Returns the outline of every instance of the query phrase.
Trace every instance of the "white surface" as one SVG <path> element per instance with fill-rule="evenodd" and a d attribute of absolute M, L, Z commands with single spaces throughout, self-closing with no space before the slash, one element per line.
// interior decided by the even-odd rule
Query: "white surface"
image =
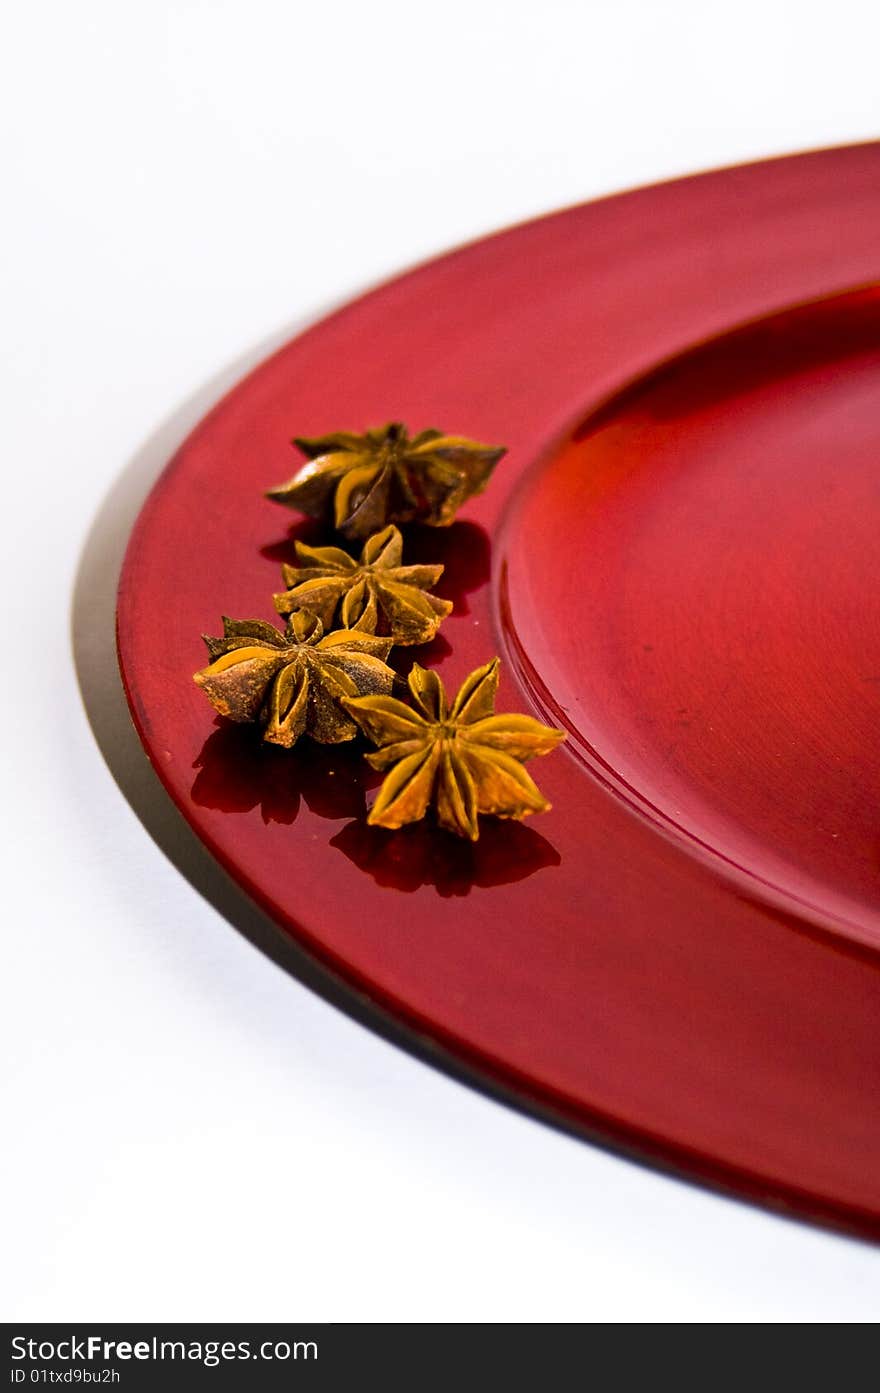
<path fill-rule="evenodd" d="M 211 908 L 158 850 L 109 775 L 82 711 L 68 640 L 69 599 L 88 528 L 116 479 L 149 474 L 202 407 L 265 343 L 369 282 L 449 244 L 548 208 L 692 169 L 877 134 L 879 13 L 875 3 L 520 3 L 348 3 L 44 0 L 7 17 L 2 57 L 4 366 L 4 680 L 0 687 L 4 783 L 3 1117 L 6 1124 L 1 1318 L 762 1320 L 874 1319 L 880 1312 L 880 1252 L 725 1201 L 599 1153 L 483 1098 L 374 1036 L 285 974 Z M 98 530 L 91 572 L 110 571 L 114 546 Z M 94 610 L 95 647 L 106 647 L 106 598 Z"/>

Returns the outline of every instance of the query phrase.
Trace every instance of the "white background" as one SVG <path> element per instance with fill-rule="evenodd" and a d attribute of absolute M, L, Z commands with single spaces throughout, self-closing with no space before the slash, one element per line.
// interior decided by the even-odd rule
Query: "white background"
<path fill-rule="evenodd" d="M 3 235 L 3 683 L 4 1002 L 2 1319 L 842 1320 L 880 1315 L 880 1253 L 662 1178 L 542 1127 L 437 1072 L 355 1023 L 255 948 L 190 882 L 212 880 L 127 744 L 110 655 L 113 573 L 130 519 L 152 475 L 209 402 L 269 346 L 367 284 L 452 243 L 555 206 L 701 167 L 879 134 L 877 3 L 693 3 L 443 0 L 442 4 L 216 0 L 32 0 L 7 19 L 2 47 Z M 80 564 L 75 640 L 96 726 L 119 778 L 161 841 L 179 839 L 187 880 L 158 849 L 103 762 L 79 698 L 69 635 L 72 591 Z"/>

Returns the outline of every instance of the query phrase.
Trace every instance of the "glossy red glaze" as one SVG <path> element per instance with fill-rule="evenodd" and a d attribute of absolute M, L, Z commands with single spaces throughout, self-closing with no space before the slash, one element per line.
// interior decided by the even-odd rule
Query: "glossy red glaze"
<path fill-rule="evenodd" d="M 714 340 L 655 370 L 594 412 L 521 492 L 504 536 L 502 600 L 522 672 L 553 720 L 569 729 L 575 751 L 634 805 L 759 883 L 818 923 L 880 948 L 880 626 L 875 598 L 880 592 L 880 290 L 872 289 L 791 310 Z M 560 545 L 576 506 L 582 524 L 568 546 Z"/>
<path fill-rule="evenodd" d="M 186 442 L 152 493 L 132 536 L 120 587 L 119 642 L 124 681 L 142 739 L 171 796 L 222 863 L 276 919 L 345 977 L 478 1070 L 580 1127 L 721 1186 L 865 1233 L 880 1233 L 880 1115 L 876 1106 L 880 1023 L 880 630 L 877 611 L 880 496 L 880 296 L 863 288 L 880 276 L 880 146 L 870 145 L 718 172 L 579 207 L 473 245 L 378 289 L 284 348 L 228 395 Z M 203 660 L 198 634 L 216 630 L 219 613 L 268 617 L 290 528 L 260 491 L 294 470 L 289 436 L 377 424 L 394 417 L 511 445 L 490 489 L 451 530 L 410 532 L 407 554 L 448 563 L 442 587 L 457 608 L 426 656 L 451 684 L 498 649 L 507 660 L 498 708 L 540 709 L 569 726 L 569 747 L 532 767 L 555 809 L 521 827 L 488 823 L 476 847 L 423 826 L 389 834 L 364 826 L 371 786 L 356 748 L 264 751 L 248 731 L 219 725 L 189 676 Z"/>

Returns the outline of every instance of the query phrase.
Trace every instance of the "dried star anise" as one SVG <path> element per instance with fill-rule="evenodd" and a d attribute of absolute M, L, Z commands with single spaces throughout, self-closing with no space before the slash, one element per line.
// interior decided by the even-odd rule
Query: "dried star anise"
<path fill-rule="evenodd" d="M 548 728 L 529 715 L 493 714 L 500 662 L 496 659 L 472 672 L 463 683 L 450 709 L 443 684 L 436 673 L 414 665 L 407 680 L 417 710 L 385 694 L 344 700 L 345 708 L 379 750 L 366 758 L 375 769 L 389 770 L 367 819 L 371 824 L 394 829 L 422 818 L 432 803 L 441 826 L 473 841 L 479 837 L 478 813 L 518 819 L 550 808 L 522 764 L 534 756 L 549 753 L 565 736 L 562 730 Z"/>
<path fill-rule="evenodd" d="M 337 547 L 309 547 L 300 542 L 295 543 L 300 566 L 283 565 L 283 575 L 287 590 L 274 596 L 275 607 L 281 615 L 303 608 L 317 615 L 327 629 L 338 612 L 343 629 L 361 629 L 373 634 L 378 629 L 390 636 L 396 645 L 424 644 L 434 638 L 440 623 L 453 609 L 452 603 L 427 593 L 443 574 L 443 565 L 401 565 L 403 540 L 398 528 L 391 525 L 366 540 L 359 562 Z"/>
<path fill-rule="evenodd" d="M 404 424 L 395 421 L 382 428 L 367 431 L 362 435 L 342 431 L 314 439 L 296 438 L 294 442 L 309 460 L 289 482 L 268 490 L 267 497 L 332 524 L 348 538 L 365 538 L 390 522 L 422 521 L 432 526 L 450 525 L 460 504 L 486 487 L 493 468 L 506 451 L 504 447 L 492 447 L 430 428 L 410 439 Z"/>
<path fill-rule="evenodd" d="M 264 621 L 236 621 L 223 617 L 224 637 L 205 637 L 212 663 L 193 677 L 218 712 L 236 722 L 260 721 L 264 727 L 263 740 L 290 748 L 304 732 L 320 743 L 337 743 L 354 738 L 358 728 L 342 706 L 344 699 L 367 693 L 390 693 L 395 675 L 385 662 L 393 641 L 358 631 L 339 630 L 325 634 L 321 621 L 308 611 L 291 614 L 283 633 Z"/>

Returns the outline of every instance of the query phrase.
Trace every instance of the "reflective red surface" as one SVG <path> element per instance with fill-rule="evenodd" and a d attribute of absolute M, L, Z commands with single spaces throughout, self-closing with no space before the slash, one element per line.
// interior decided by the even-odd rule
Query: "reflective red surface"
<path fill-rule="evenodd" d="M 880 296 L 866 287 L 880 279 L 880 146 L 864 146 L 719 172 L 579 207 L 476 244 L 380 288 L 283 349 L 235 389 L 188 439 L 150 497 L 132 537 L 119 593 L 121 671 L 143 741 L 169 792 L 216 856 L 275 918 L 353 983 L 481 1072 L 589 1132 L 736 1191 L 866 1233 L 880 1232 L 880 797 Z M 378 424 L 391 417 L 509 443 L 490 490 L 450 530 L 411 532 L 408 557 L 446 561 L 441 591 L 457 603 L 437 642 L 416 656 L 441 668 L 449 686 L 497 650 L 506 661 L 498 708 L 537 709 L 570 728 L 568 747 L 534 767 L 554 811 L 523 826 L 486 825 L 478 845 L 463 845 L 424 825 L 387 834 L 362 822 L 376 780 L 353 749 L 262 750 L 249 731 L 220 725 L 190 679 L 221 613 L 267 617 L 292 535 L 312 535 L 261 498 L 261 489 L 292 470 L 289 436 Z"/>
<path fill-rule="evenodd" d="M 880 947 L 880 647 L 880 367 L 880 289 L 808 304 L 719 338 L 658 368 L 591 415 L 522 492 L 504 539 L 503 609 L 524 671 L 587 764 L 655 818 L 761 883 L 784 892 L 804 913 L 874 947 Z M 575 509 L 581 526 L 565 545 Z"/>

